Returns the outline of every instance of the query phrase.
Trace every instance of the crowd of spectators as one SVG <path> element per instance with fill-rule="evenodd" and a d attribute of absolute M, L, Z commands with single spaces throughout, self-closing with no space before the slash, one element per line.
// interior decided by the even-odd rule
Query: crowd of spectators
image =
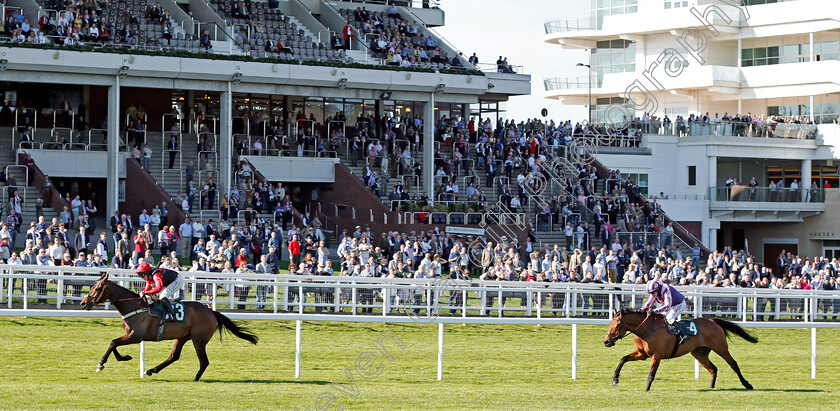
<path fill-rule="evenodd" d="M 463 67 L 459 55 L 451 57 L 439 46 L 438 42 L 433 36 L 424 34 L 422 24 L 415 21 L 408 22 L 397 12 L 394 5 L 390 4 L 387 12 L 370 12 L 364 7 L 358 7 L 354 10 L 343 10 L 349 24 L 344 28 L 342 43 L 345 48 L 349 48 L 353 40 L 367 42 L 366 46 L 374 53 L 384 58 L 388 65 L 408 67 L 417 65 L 438 64 L 448 67 Z"/>

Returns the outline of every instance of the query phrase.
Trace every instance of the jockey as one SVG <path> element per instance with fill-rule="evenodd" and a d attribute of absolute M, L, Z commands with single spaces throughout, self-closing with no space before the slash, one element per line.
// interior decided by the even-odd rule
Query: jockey
<path fill-rule="evenodd" d="M 155 269 L 143 261 L 137 268 L 136 273 L 147 281 L 144 289 L 140 294 L 141 297 L 147 295 L 159 301 L 165 308 L 168 313 L 173 319 L 175 315 L 168 297 L 177 297 L 183 284 L 183 277 L 176 271 L 165 269 Z"/>
<path fill-rule="evenodd" d="M 650 295 L 648 300 L 640 310 L 659 314 L 667 311 L 665 318 L 667 323 L 675 335 L 679 335 L 681 344 L 687 337 L 680 333 L 678 328 L 675 323 L 678 319 L 680 315 L 686 308 L 686 304 L 684 296 L 678 291 L 670 285 L 662 283 L 656 280 L 650 280 L 646 286 L 646 290 Z M 656 303 L 660 304 L 659 308 L 651 310 Z"/>

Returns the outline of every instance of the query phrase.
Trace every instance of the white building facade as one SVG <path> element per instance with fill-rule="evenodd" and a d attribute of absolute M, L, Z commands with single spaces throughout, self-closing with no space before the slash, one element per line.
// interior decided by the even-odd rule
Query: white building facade
<path fill-rule="evenodd" d="M 645 122 L 641 147 L 599 154 L 600 162 L 637 180 L 648 196 L 663 197 L 663 209 L 674 219 L 696 227 L 704 243 L 713 250 L 725 245 L 747 249 L 768 263 L 783 249 L 804 255 L 833 257 L 840 242 L 840 228 L 833 231 L 833 192 L 838 186 L 838 119 L 840 111 L 840 2 L 829 0 L 592 0 L 589 18 L 546 22 L 546 42 L 568 48 L 588 50 L 591 57 L 588 77 L 545 79 L 545 97 L 574 105 L 590 105 L 592 122 L 622 123 L 625 118 L 640 118 Z M 709 124 L 677 121 L 691 116 L 708 116 Z M 737 115 L 749 115 L 751 122 L 718 120 Z M 755 178 L 754 190 L 749 189 L 751 179 Z"/>

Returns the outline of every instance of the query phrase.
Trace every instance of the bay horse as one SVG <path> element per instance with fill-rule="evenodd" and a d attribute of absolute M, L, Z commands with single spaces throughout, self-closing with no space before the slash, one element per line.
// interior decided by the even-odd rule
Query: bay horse
<path fill-rule="evenodd" d="M 149 312 L 150 307 L 144 299 L 137 294 L 109 280 L 107 272 L 92 286 L 91 290 L 81 303 L 82 308 L 90 310 L 98 304 L 110 301 L 123 317 L 122 324 L 126 334 L 121 337 L 112 340 L 107 350 L 96 369 L 97 372 L 101 372 L 112 351 L 117 361 L 128 361 L 132 359 L 129 355 L 122 356 L 116 349 L 121 346 L 140 343 L 142 341 L 157 341 L 159 321 L 163 321 L 161 317 L 152 316 Z M 209 364 L 205 348 L 217 329 L 221 338 L 222 331 L 227 330 L 237 337 L 254 344 L 258 343 L 258 337 L 247 329 L 236 324 L 232 320 L 220 313 L 210 309 L 198 302 L 184 302 L 184 322 L 171 321 L 167 323 L 160 340 L 174 340 L 173 347 L 170 356 L 164 362 L 144 372 L 150 376 L 159 372 L 180 358 L 181 350 L 187 341 L 192 340 L 199 361 L 200 367 L 193 381 L 198 381 Z"/>
<path fill-rule="evenodd" d="M 651 366 L 645 391 L 649 391 L 661 360 L 679 357 L 691 353 L 700 364 L 710 372 L 711 378 L 710 388 L 714 388 L 718 369 L 709 359 L 709 353 L 713 351 L 723 358 L 736 373 L 744 387 L 749 390 L 754 388 L 743 376 L 738 365 L 729 352 L 727 340 L 730 332 L 752 343 L 757 343 L 758 339 L 752 336 L 739 326 L 728 321 L 716 318 L 711 319 L 699 318 L 693 319 L 698 331 L 697 336 L 692 336 L 682 344 L 678 345 L 679 337 L 671 334 L 667 328 L 664 317 L 660 315 L 647 315 L 647 313 L 624 308 L 620 311 L 614 311 L 614 316 L 604 341 L 605 346 L 612 347 L 616 342 L 630 333 L 634 334 L 635 350 L 621 359 L 614 373 L 613 386 L 618 385 L 621 368 L 627 361 L 638 361 L 651 358 Z"/>

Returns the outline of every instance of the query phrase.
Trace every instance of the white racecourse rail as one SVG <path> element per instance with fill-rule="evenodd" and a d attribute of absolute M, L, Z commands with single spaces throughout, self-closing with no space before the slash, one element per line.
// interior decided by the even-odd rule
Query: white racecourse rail
<path fill-rule="evenodd" d="M 296 321 L 296 379 L 300 374 L 300 345 L 301 321 L 404 323 L 439 323 L 438 354 L 438 379 L 442 378 L 444 324 L 497 324 L 572 325 L 572 379 L 577 376 L 577 325 L 608 325 L 614 310 L 621 307 L 640 307 L 646 297 L 643 286 L 606 284 L 448 280 L 439 278 L 414 279 L 248 274 L 226 274 L 203 272 L 181 272 L 185 279 L 184 298 L 190 300 L 201 301 L 235 319 Z M 788 328 L 811 329 L 811 377 L 816 378 L 816 328 L 840 328 L 840 293 L 834 291 L 778 290 L 742 288 L 679 287 L 687 299 L 689 316 L 726 316 L 745 327 Z M 9 265 L 0 265 L 0 302 L 5 301 L 6 309 L 0 309 L 0 316 L 101 317 L 119 317 L 109 304 L 92 311 L 80 310 L 76 304 L 86 295 L 92 283 L 107 271 L 113 281 L 137 292 L 144 282 L 129 270 Z M 699 365 L 695 362 L 695 377 L 699 379 Z"/>

